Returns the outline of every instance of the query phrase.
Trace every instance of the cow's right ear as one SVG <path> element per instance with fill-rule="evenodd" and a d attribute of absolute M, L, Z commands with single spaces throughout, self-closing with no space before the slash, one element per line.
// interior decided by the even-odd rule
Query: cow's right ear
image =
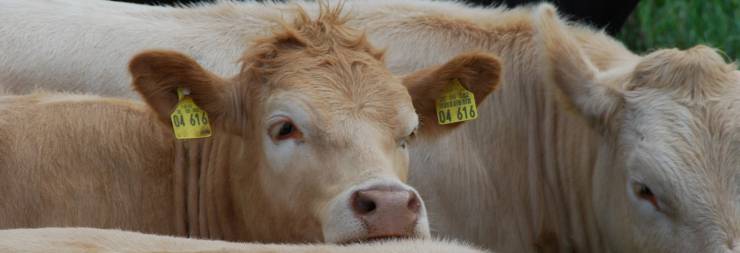
<path fill-rule="evenodd" d="M 536 41 L 543 61 L 541 70 L 544 72 L 544 76 L 558 87 L 566 106 L 573 108 L 593 126 L 599 129 L 606 129 L 610 118 L 623 103 L 623 95 L 621 91 L 611 86 L 600 77 L 600 72 L 585 54 L 578 43 L 567 34 L 565 29 L 566 25 L 559 19 L 554 7 L 548 4 L 541 4 L 535 13 L 535 21 Z"/>
<path fill-rule="evenodd" d="M 407 88 L 412 98 L 413 105 L 422 123 L 419 134 L 440 133 L 458 126 L 463 122 L 442 125 L 438 124 L 438 117 L 436 109 L 436 100 L 452 85 L 454 80 L 458 80 L 464 88 L 473 93 L 476 106 L 486 99 L 488 95 L 499 86 L 501 74 L 501 63 L 495 56 L 485 53 L 466 53 L 458 56 L 441 65 L 421 70 L 411 74 L 403 78 L 403 83 Z"/>
<path fill-rule="evenodd" d="M 180 53 L 172 51 L 146 51 L 137 55 L 130 61 L 129 68 L 133 81 L 132 85 L 150 107 L 156 111 L 162 121 L 170 125 L 170 115 L 174 110 L 178 101 L 177 88 L 183 88 L 189 91 L 189 95 L 198 106 L 207 113 L 212 122 L 217 122 L 229 114 L 227 106 L 232 102 L 226 100 L 230 98 L 226 93 L 227 81 L 204 69 L 193 59 Z"/>

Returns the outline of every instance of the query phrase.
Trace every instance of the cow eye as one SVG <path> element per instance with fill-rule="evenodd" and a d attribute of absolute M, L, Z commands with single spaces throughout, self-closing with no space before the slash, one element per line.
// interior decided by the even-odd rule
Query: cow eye
<path fill-rule="evenodd" d="M 647 185 L 640 183 L 635 182 L 632 187 L 634 192 L 635 196 L 640 199 L 640 200 L 649 202 L 656 210 L 660 210 L 659 207 L 657 198 L 653 192 Z"/>
<path fill-rule="evenodd" d="M 302 138 L 302 134 L 292 121 L 286 119 L 276 123 L 271 126 L 269 131 L 272 139 L 278 141 L 289 139 L 298 139 Z"/>

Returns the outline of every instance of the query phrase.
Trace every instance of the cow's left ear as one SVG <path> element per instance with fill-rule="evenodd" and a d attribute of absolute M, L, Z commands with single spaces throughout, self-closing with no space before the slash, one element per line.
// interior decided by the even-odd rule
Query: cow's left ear
<path fill-rule="evenodd" d="M 129 63 L 129 70 L 132 76 L 134 89 L 140 94 L 148 105 L 156 111 L 162 121 L 170 125 L 170 116 L 179 100 L 177 92 L 177 88 L 183 88 L 189 91 L 189 95 L 200 108 L 207 113 L 212 122 L 222 121 L 225 116 L 230 114 L 227 106 L 233 101 L 226 101 L 231 97 L 226 94 L 227 81 L 204 69 L 193 59 L 183 54 L 172 51 L 145 51 L 135 56 Z"/>
<path fill-rule="evenodd" d="M 464 122 L 442 125 L 438 123 L 438 115 L 436 109 L 436 100 L 458 80 L 463 87 L 474 94 L 476 106 L 486 99 L 489 94 L 497 88 L 500 82 L 501 70 L 501 64 L 497 57 L 486 53 L 466 53 L 456 57 L 441 66 L 437 66 L 418 71 L 403 78 L 403 82 L 410 94 L 416 111 L 420 118 L 422 125 L 419 133 L 434 133 L 455 128 Z"/>

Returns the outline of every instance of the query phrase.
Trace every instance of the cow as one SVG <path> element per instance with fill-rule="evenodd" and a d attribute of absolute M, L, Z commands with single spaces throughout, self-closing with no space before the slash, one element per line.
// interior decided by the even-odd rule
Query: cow
<path fill-rule="evenodd" d="M 210 240 L 204 240 L 145 234 L 125 231 L 84 228 L 39 228 L 35 229 L 20 229 L 0 230 L 0 252 L 17 252 L 36 253 L 59 252 L 69 253 L 84 252 L 116 252 L 139 253 L 159 252 L 178 253 L 205 252 L 238 253 L 262 252 L 285 253 L 484 253 L 487 252 L 455 241 L 415 240 L 391 240 L 349 244 L 349 245 L 311 244 L 302 245 L 239 243 Z"/>
<path fill-rule="evenodd" d="M 94 1 L 33 0 L 27 1 L 0 0 L 0 62 L 0 79 L 4 84 L 0 89 L 14 93 L 27 93 L 39 88 L 67 92 L 88 92 L 100 95 L 141 99 L 128 85 L 132 79 L 125 68 L 128 59 L 144 49 L 157 48 L 186 52 L 216 74 L 228 76 L 237 74 L 241 69 L 235 64 L 250 40 L 267 35 L 279 24 L 282 17 L 289 18 L 295 14 L 293 4 L 272 3 L 220 1 L 215 4 L 194 5 L 190 8 L 142 5 L 109 1 Z M 394 74 L 405 74 L 445 62 L 458 54 L 477 49 L 500 51 L 503 44 L 489 38 L 500 36 L 513 39 L 528 35 L 531 7 L 521 7 L 508 10 L 503 8 L 472 8 L 459 3 L 422 0 L 397 1 L 393 0 L 347 1 L 344 5 L 352 14 L 347 25 L 367 32 L 370 43 L 387 50 L 386 64 Z M 589 55 L 608 65 L 617 58 L 632 56 L 623 46 L 606 35 L 581 26 L 568 26 L 589 49 Z M 300 6 L 314 16 L 319 12 L 317 3 L 297 1 Z"/>
<path fill-rule="evenodd" d="M 589 225 L 595 227 L 603 242 L 612 252 L 740 252 L 740 119 L 740 72 L 735 64 L 728 64 L 716 50 L 702 45 L 685 50 L 671 49 L 658 50 L 622 66 L 600 71 L 562 26 L 553 7 L 541 7 L 536 18 L 536 41 L 541 44 L 539 56 L 543 62 L 542 76 L 557 87 L 556 92 L 570 112 L 579 116 L 584 122 L 578 127 L 574 124 L 558 126 L 557 115 L 549 126 L 558 140 L 553 140 L 552 155 L 573 155 L 564 152 L 579 150 L 584 141 L 595 141 L 588 148 L 595 152 L 589 167 L 559 168 L 544 174 L 542 187 L 563 193 L 550 195 L 556 198 L 565 197 L 563 201 L 574 210 L 580 209 L 594 219 Z M 597 132 L 597 138 L 588 140 L 587 136 L 558 127 Z"/>
<path fill-rule="evenodd" d="M 430 234 L 424 203 L 416 191 L 404 183 L 408 173 L 408 143 L 418 131 L 419 136 L 442 136 L 462 123 L 440 125 L 431 120 L 436 114 L 435 102 L 456 84 L 481 103 L 498 85 L 501 67 L 496 57 L 490 54 L 473 52 L 461 55 L 443 64 L 401 77 L 391 75 L 382 62 L 383 52 L 369 44 L 362 32 L 346 27 L 340 7 L 324 7 L 315 20 L 299 9 L 294 24 L 286 23 L 271 35 L 257 40 L 243 55 L 240 73 L 232 78 L 223 78 L 207 70 L 186 54 L 165 50 L 144 51 L 131 59 L 129 66 L 134 88 L 143 98 L 144 102 L 80 94 L 38 92 L 25 95 L 7 95 L 0 98 L 0 228 L 75 227 L 117 228 L 148 233 L 253 242 L 321 242 L 344 243 L 392 238 L 428 238 Z"/>
<path fill-rule="evenodd" d="M 344 6 L 353 12 L 347 25 L 367 30 L 370 42 L 387 49 L 386 63 L 392 72 L 402 74 L 443 63 L 463 51 L 478 50 L 495 53 L 503 60 L 502 88 L 481 104 L 483 119 L 470 122 L 436 139 L 418 136 L 411 147 L 409 184 L 423 195 L 434 235 L 462 239 L 500 252 L 638 252 L 737 251 L 737 193 L 730 185 L 737 185 L 736 142 L 734 95 L 738 73 L 731 65 L 722 63 L 714 51 L 701 46 L 687 51 L 663 50 L 642 56 L 630 52 L 619 42 L 601 32 L 576 24 L 566 24 L 547 12 L 547 5 L 509 9 L 467 7 L 456 2 L 406 1 L 349 1 Z M 193 52 L 220 71 L 233 72 L 217 62 L 234 49 L 235 42 L 266 32 L 272 25 L 271 18 L 290 14 L 291 5 L 275 3 L 222 3 L 184 8 L 148 7 L 97 2 L 84 4 L 55 4 L 25 9 L 26 3 L 2 4 L 9 11 L 0 15 L 20 36 L 40 38 L 71 36 L 53 31 L 32 32 L 28 26 L 45 27 L 43 21 L 51 17 L 69 22 L 85 22 L 67 9 L 79 9 L 116 16 L 84 26 L 89 37 L 59 45 L 34 44 L 30 53 L 39 63 L 15 56 L 26 47 L 16 46 L 4 53 L 9 56 L 0 69 L 9 80 L 26 80 L 56 77 L 45 72 L 61 71 L 68 76 L 65 82 L 49 81 L 50 86 L 63 90 L 79 90 L 121 96 L 132 96 L 130 92 L 115 89 L 129 78 L 114 69 L 72 67 L 67 65 L 112 66 L 98 63 L 105 54 L 126 55 L 147 44 L 165 45 Z M 94 48 L 86 55 L 68 55 L 69 48 Z M 544 38 L 560 42 L 564 47 L 542 46 Z M 316 13 L 317 4 L 298 2 L 311 13 Z M 635 147 L 646 141 L 658 145 L 649 150 Z M 42 68 L 42 73 L 20 71 L 30 66 Z M 699 62 L 694 68 L 679 67 L 684 62 Z M 617 103 L 596 103 L 602 99 L 624 101 Z M 36 20 L 28 20 L 29 13 L 41 13 Z M 558 33 L 541 33 L 545 25 Z M 114 33 L 104 33 L 112 27 L 120 28 Z M 38 55 L 39 48 L 50 51 Z M 80 86 L 63 86 L 71 82 Z M 45 68 L 44 64 L 61 68 Z"/>

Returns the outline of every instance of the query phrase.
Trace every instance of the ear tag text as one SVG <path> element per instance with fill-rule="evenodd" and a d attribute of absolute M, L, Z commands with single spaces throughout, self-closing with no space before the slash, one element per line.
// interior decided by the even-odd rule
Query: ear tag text
<path fill-rule="evenodd" d="M 206 112 L 201 109 L 197 106 L 189 95 L 189 91 L 182 88 L 177 89 L 178 102 L 173 113 L 170 116 L 175 135 L 177 139 L 189 139 L 210 137 L 212 132 L 209 124 L 209 120 Z"/>
<path fill-rule="evenodd" d="M 443 92 L 441 96 L 437 98 L 435 103 L 438 121 L 439 124 L 442 125 L 472 120 L 477 118 L 478 114 L 474 96 L 474 94 L 463 87 L 463 86 L 457 79 L 453 79 L 450 85 Z"/>

